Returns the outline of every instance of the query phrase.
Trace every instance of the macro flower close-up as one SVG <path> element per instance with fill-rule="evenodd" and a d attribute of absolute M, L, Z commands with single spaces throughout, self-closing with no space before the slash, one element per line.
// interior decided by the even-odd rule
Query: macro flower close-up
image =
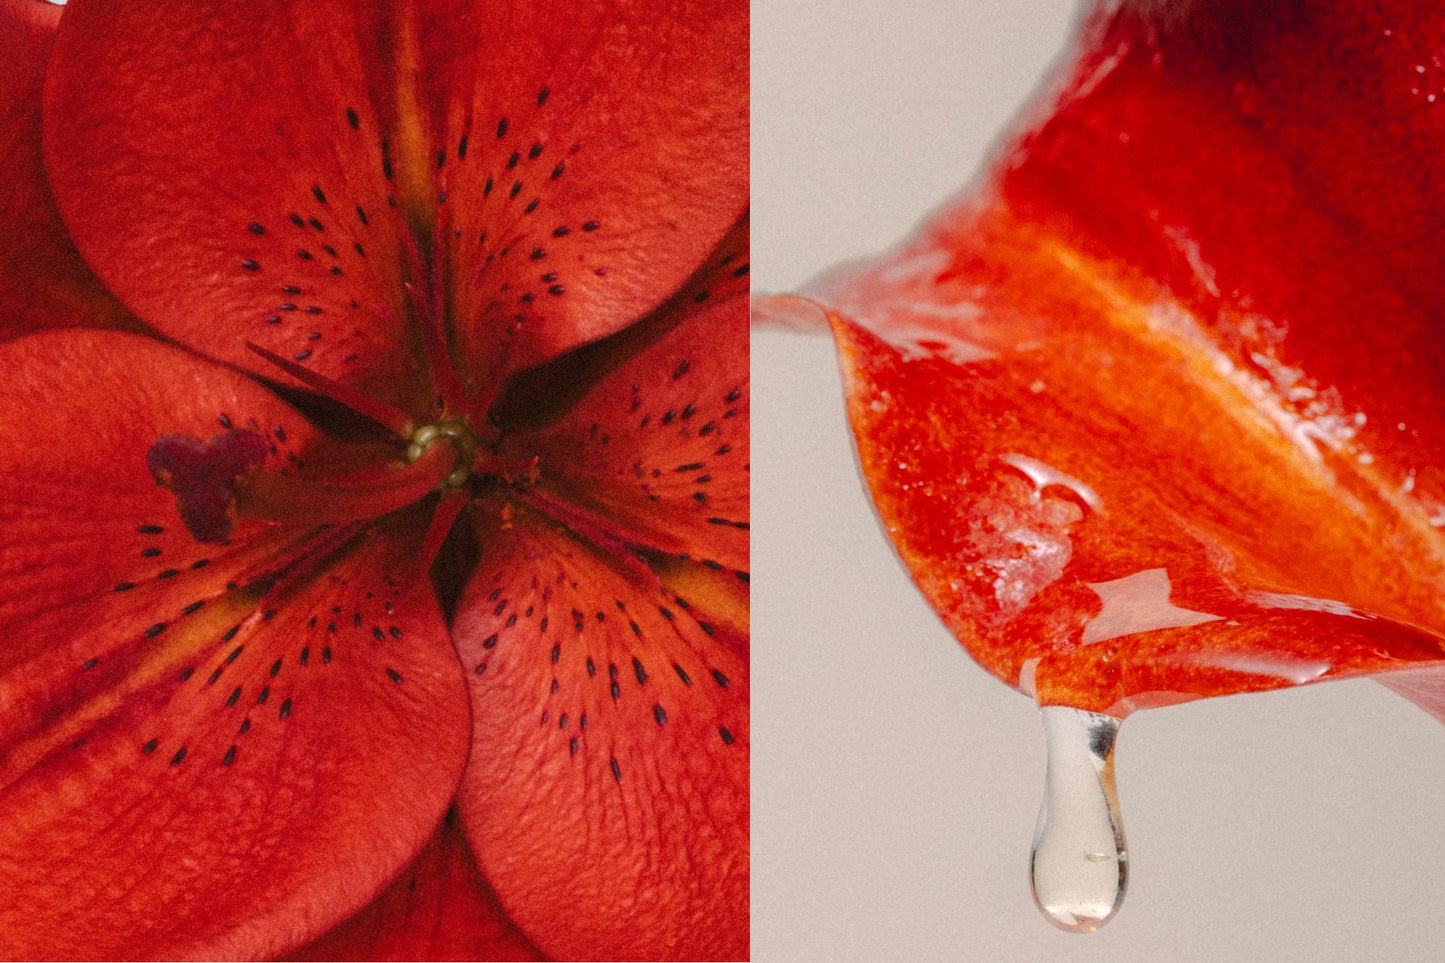
<path fill-rule="evenodd" d="M 1333 679 L 1373 679 L 1416 704 L 1409 725 L 1444 717 L 1445 417 L 1434 228 L 1445 191 L 1439 168 L 1445 21 L 1436 6 L 1411 3 L 1123 2 L 1083 9 L 1060 56 L 971 185 L 966 170 L 911 211 L 925 220 L 885 254 L 822 273 L 758 307 L 764 321 L 828 328 L 836 342 L 852 439 L 877 517 L 918 591 L 974 662 L 1042 709 L 1048 757 L 1033 769 L 1038 827 L 1031 858 L 1026 828 L 1014 835 L 1017 865 L 1008 876 L 978 869 L 995 839 L 961 831 L 939 877 L 977 875 L 1027 908 L 1029 871 L 1038 908 L 1063 930 L 1110 929 L 1082 940 L 1046 933 L 1061 958 L 1235 958 L 1222 948 L 1251 913 L 1278 945 L 1311 958 L 1358 958 L 1362 947 L 1420 947 L 1439 888 L 1428 867 L 1443 838 L 1435 806 L 1395 807 L 1391 784 L 1412 782 L 1415 760 L 1395 747 L 1397 706 L 1350 699 L 1303 751 L 1334 761 L 1319 800 L 1337 796 L 1352 815 L 1321 827 L 1310 792 L 1292 795 L 1293 764 L 1250 783 L 1204 755 L 1215 736 L 1199 725 L 1168 761 L 1188 777 L 1175 790 L 1177 832 L 1197 862 L 1164 866 L 1130 824 L 1144 777 L 1126 786 L 1131 730 L 1250 712 L 1256 725 L 1229 750 L 1243 758 L 1279 735 L 1266 707 L 1305 704 L 1290 691 Z M 953 760 L 964 774 L 951 782 L 924 763 L 911 774 L 933 828 L 988 817 L 1010 775 L 982 763 L 990 727 L 962 706 L 927 717 L 938 736 L 918 757 Z M 892 720 L 923 707 L 886 696 L 892 662 L 921 644 L 900 627 L 863 635 L 875 667 L 860 690 L 837 697 Z M 892 183 L 933 170 L 929 124 L 896 124 L 890 172 L 848 191 L 905 193 Z M 1171 876 L 1200 893 L 1139 920 L 1123 897 L 1127 869 L 1137 890 Z M 1305 861 L 1320 854 L 1349 885 L 1349 902 L 1317 900 Z M 1294 843 L 1248 864 L 1232 835 L 1259 826 Z M 1376 798 L 1360 798 L 1354 753 L 1394 760 Z M 914 73 L 895 101 L 964 99 L 954 76 L 925 88 Z M 955 896 L 958 913 L 1017 958 L 1040 958 L 998 937 L 994 921 Z M 891 786 L 900 779 L 850 741 L 850 765 Z M 1249 795 L 1269 799 L 1249 825 L 1217 818 Z M 869 854 L 903 881 L 933 866 L 911 851 L 894 865 Z M 841 212 L 848 231 L 878 219 L 863 200 Z M 1423 767 L 1439 758 L 1439 730 L 1413 748 Z M 1387 824 L 1414 828 L 1386 856 Z M 1213 697 L 1268 692 L 1215 707 L 1184 705 Z M 861 623 L 879 602 L 867 595 L 850 610 Z M 850 132 L 856 144 L 887 144 L 887 137 Z M 820 233 L 830 225 L 806 214 L 793 219 Z"/>
<path fill-rule="evenodd" d="M 503 0 L 187 2 L 0 0 L 0 139 L 10 160 L 0 178 L 0 437 L 0 876 L 0 956 L 7 958 L 450 958 L 733 959 L 748 954 L 749 754 L 748 7 L 740 2 L 507 3 Z"/>

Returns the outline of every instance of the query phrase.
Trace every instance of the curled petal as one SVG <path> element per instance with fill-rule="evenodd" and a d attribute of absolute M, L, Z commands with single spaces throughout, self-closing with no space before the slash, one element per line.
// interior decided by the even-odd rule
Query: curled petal
<path fill-rule="evenodd" d="M 748 672 L 740 641 L 711 621 L 708 613 L 533 516 L 518 513 L 510 520 L 486 518 L 477 525 L 483 557 L 460 602 L 454 625 L 456 642 L 472 686 L 475 721 L 472 754 L 458 804 L 468 836 L 506 911 L 544 951 L 557 958 L 728 959 L 745 957 L 748 943 Z"/>
<path fill-rule="evenodd" d="M 45 181 L 41 152 L 41 86 L 61 8 L 27 0 L 6 0 L 0 4 L 0 41 L 6 54 L 0 62 L 0 155 L 7 159 L 0 171 L 0 304 L 0 340 L 45 327 L 93 326 L 124 327 L 135 323 L 104 290 L 70 242 Z"/>
<path fill-rule="evenodd" d="M 1437 589 L 1445 575 L 1445 406 L 1441 402 L 1440 283 L 1423 237 L 1445 197 L 1429 157 L 1440 149 L 1440 125 L 1419 78 L 1445 34 L 1445 16 L 1414 4 L 1346 3 L 1268 12 L 1248 4 L 1103 4 L 1085 27 L 1077 63 L 1064 74 L 1050 113 L 1012 144 L 975 196 L 949 209 L 880 265 L 840 273 L 820 284 L 838 340 L 861 459 L 881 515 L 924 592 L 981 664 L 1041 700 L 1107 712 L 1369 673 L 1436 712 L 1445 614 Z"/>
<path fill-rule="evenodd" d="M 1190 318 L 1156 289 L 1143 290 L 998 212 L 968 220 L 968 242 L 937 259 L 914 281 L 857 279 L 834 316 L 859 452 L 880 513 L 921 588 L 981 664 L 1041 700 L 1122 714 L 1134 708 L 1397 668 L 1442 659 L 1440 603 L 1432 591 L 1445 560 L 1426 505 L 1389 482 L 1388 470 L 1296 420 L 1209 347 Z"/>

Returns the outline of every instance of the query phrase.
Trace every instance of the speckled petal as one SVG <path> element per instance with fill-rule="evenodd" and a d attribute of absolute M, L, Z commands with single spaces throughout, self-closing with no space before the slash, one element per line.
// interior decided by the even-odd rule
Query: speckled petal
<path fill-rule="evenodd" d="M 447 190 L 443 227 L 450 253 L 450 288 L 458 335 L 474 383 L 488 384 L 502 370 L 540 361 L 620 329 L 663 303 L 699 268 L 747 206 L 747 4 L 736 0 L 511 4 L 490 0 L 469 5 L 476 47 L 452 89 L 445 138 L 438 146 L 439 188 Z"/>
<path fill-rule="evenodd" d="M 106 331 L 36 333 L 0 347 L 0 362 L 11 375 L 0 388 L 0 439 L 9 453 L 0 468 L 0 630 L 7 642 L 0 663 L 0 890 L 26 896 L 0 903 L 0 955 L 18 958 L 246 958 L 283 952 L 357 911 L 420 850 L 445 810 L 461 774 L 469 715 L 458 666 L 438 608 L 424 589 L 403 600 L 396 589 L 420 537 L 389 530 L 359 537 L 336 552 L 330 568 L 271 591 L 250 577 L 278 554 L 293 553 L 306 532 L 245 521 L 226 545 L 200 545 L 185 531 L 172 494 L 156 486 L 145 462 L 157 436 L 221 434 L 234 425 L 261 433 L 271 447 L 268 468 L 296 470 L 326 447 L 301 417 L 254 382 L 166 345 Z"/>
<path fill-rule="evenodd" d="M 732 258 L 717 279 L 720 295 L 700 281 L 656 319 L 556 366 L 519 398 L 544 397 L 565 412 L 556 421 L 532 430 L 515 430 L 507 438 L 507 451 L 514 456 L 540 455 L 539 473 L 547 485 L 572 504 L 603 516 L 631 543 L 745 572 L 748 566 L 749 484 L 749 440 L 748 325 L 746 295 L 726 293 L 738 261 Z M 519 428 L 524 428 L 526 416 L 546 406 L 533 406 L 518 413 Z M 554 404 L 558 397 L 568 398 L 566 406 Z"/>
<path fill-rule="evenodd" d="M 412 349 L 405 336 L 399 221 L 388 204 L 387 138 L 378 117 L 396 112 L 394 103 L 374 103 L 396 93 L 396 75 L 373 80 L 384 68 L 376 8 L 333 0 L 311 3 L 109 3 L 80 0 L 67 6 L 45 85 L 45 165 L 61 211 L 81 252 L 114 294 L 143 320 L 198 351 L 272 378 L 279 372 L 244 346 L 249 340 L 340 381 L 397 402 L 410 401 Z"/>
<path fill-rule="evenodd" d="M 627 567 L 531 514 L 520 511 L 478 522 L 482 559 L 462 598 L 454 623 L 456 643 L 472 686 L 475 725 L 471 758 L 458 802 L 464 825 L 486 875 L 508 913 L 545 952 L 557 958 L 628 959 L 741 959 L 748 949 L 748 671 L 744 641 L 709 620 L 711 614 L 664 588 L 644 570 Z"/>

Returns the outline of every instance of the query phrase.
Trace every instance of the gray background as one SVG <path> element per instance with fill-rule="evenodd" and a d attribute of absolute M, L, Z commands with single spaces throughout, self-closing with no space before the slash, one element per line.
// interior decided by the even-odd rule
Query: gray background
<path fill-rule="evenodd" d="M 758 332 L 754 340 L 754 957 L 758 960 L 1051 960 L 1438 959 L 1445 955 L 1445 734 L 1426 714 L 1371 683 L 1357 681 L 1138 713 L 1124 727 L 1117 754 L 1118 782 L 1132 858 L 1132 888 L 1119 917 L 1096 935 L 1058 933 L 1036 913 L 1027 888 L 1027 858 L 1044 769 L 1041 734 L 1033 704 L 975 668 L 916 593 L 882 537 L 853 465 L 834 362 L 826 339 Z M 904 236 L 923 214 L 962 186 L 1069 38 L 1077 10 L 1062 0 L 996 3 L 856 0 L 758 0 L 753 5 L 753 278 L 756 291 L 794 288 L 827 265 L 876 251 Z"/>

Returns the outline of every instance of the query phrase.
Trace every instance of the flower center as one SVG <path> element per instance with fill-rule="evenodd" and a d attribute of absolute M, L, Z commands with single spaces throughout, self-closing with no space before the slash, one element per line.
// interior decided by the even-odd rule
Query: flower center
<path fill-rule="evenodd" d="M 408 465 L 416 464 L 435 444 L 448 442 L 455 448 L 458 458 L 458 465 L 442 481 L 440 487 L 444 489 L 460 489 L 473 473 L 473 463 L 481 446 L 480 440 L 463 421 L 449 419 L 419 428 L 412 435 L 406 451 L 406 461 Z"/>

